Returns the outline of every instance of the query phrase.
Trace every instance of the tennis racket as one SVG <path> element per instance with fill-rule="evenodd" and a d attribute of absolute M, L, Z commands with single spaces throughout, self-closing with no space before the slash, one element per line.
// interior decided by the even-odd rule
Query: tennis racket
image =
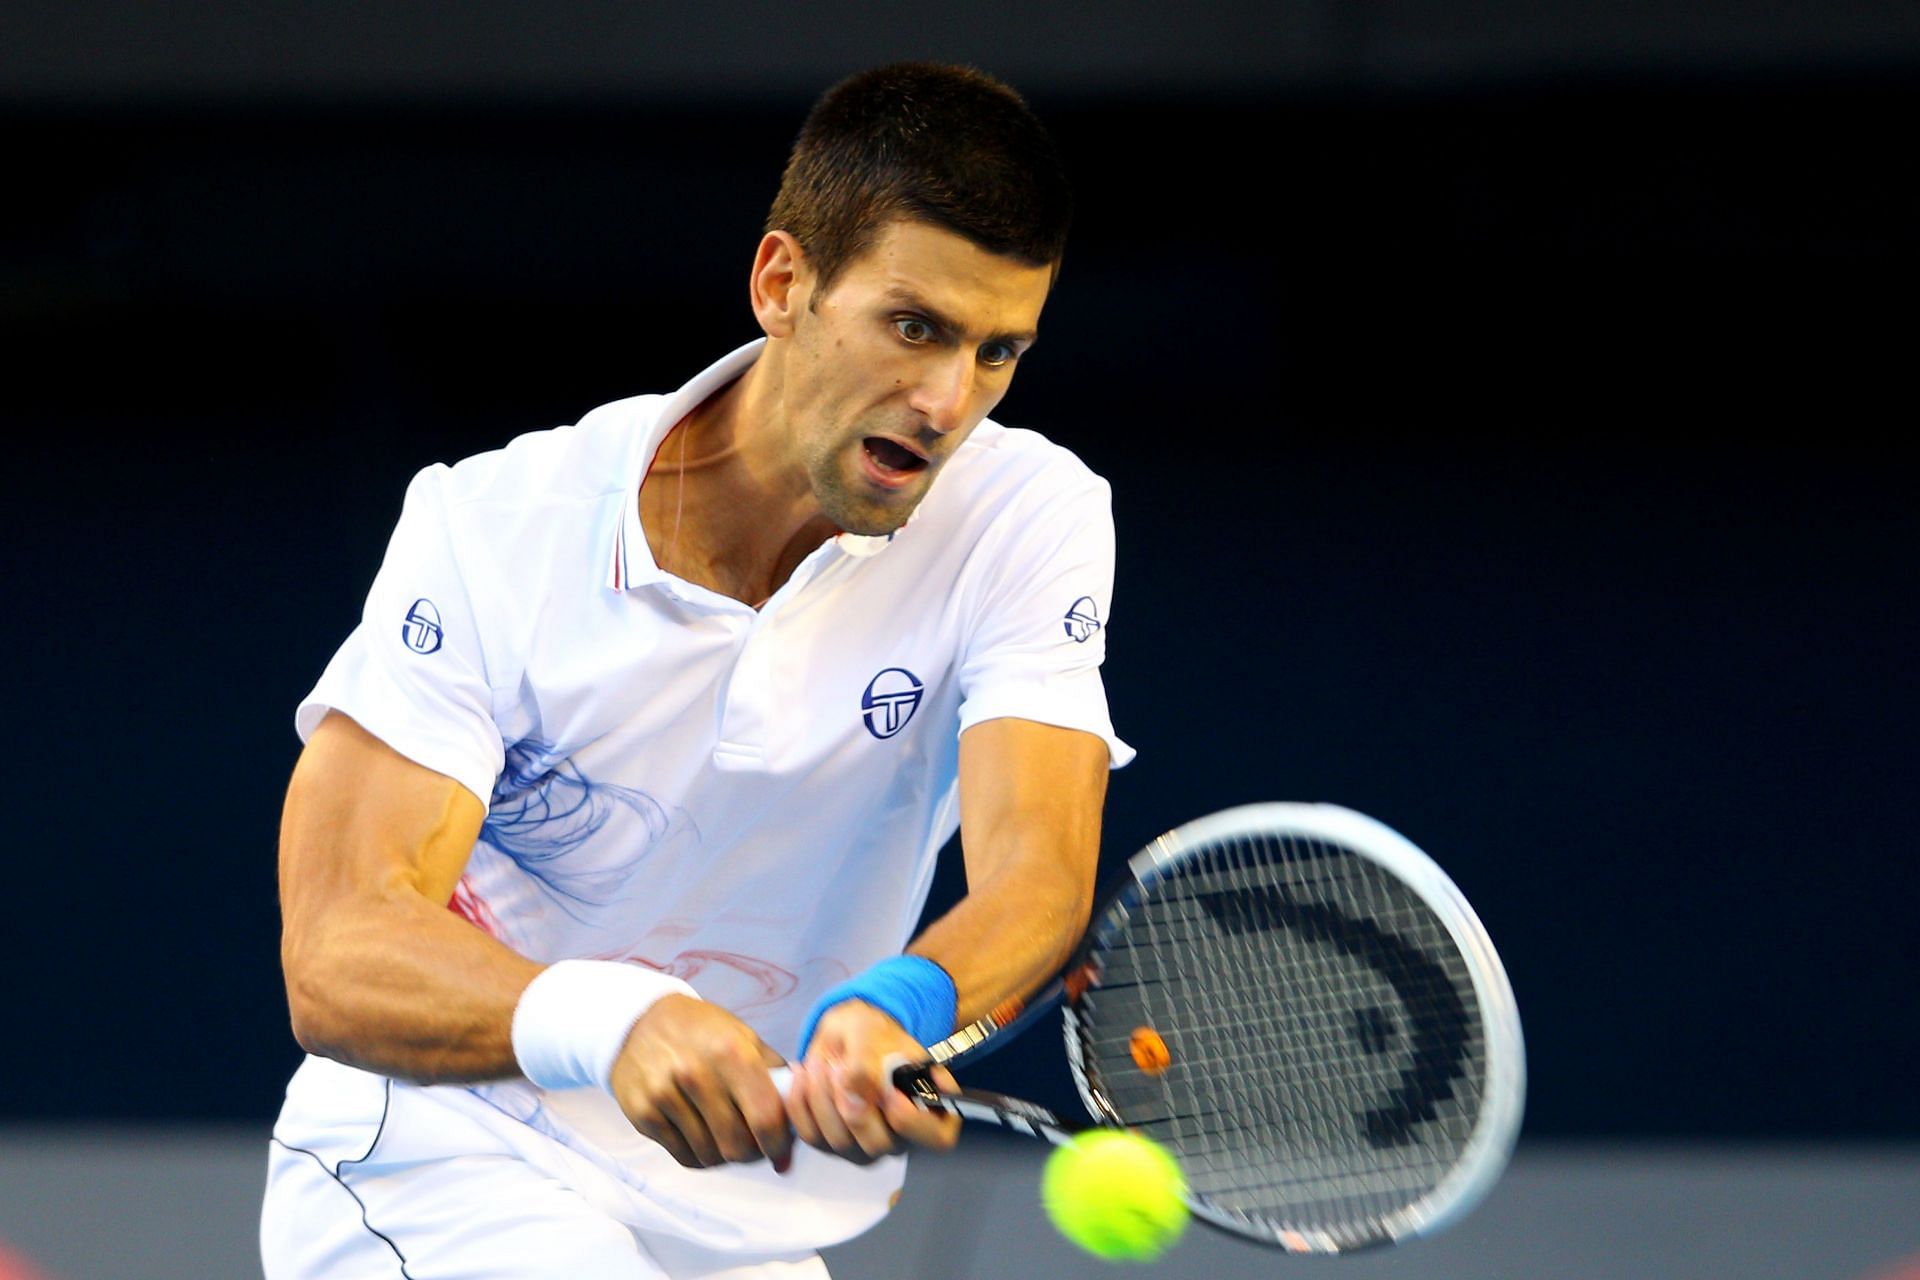
<path fill-rule="evenodd" d="M 1298 1253 L 1339 1253 L 1431 1234 L 1459 1218 L 1485 1195 L 1506 1165 L 1519 1128 L 1524 1096 L 1524 1053 L 1516 1006 L 1500 960 L 1468 902 L 1441 869 L 1412 843 L 1377 821 L 1338 806 L 1275 803 L 1226 810 L 1166 833 L 1129 861 L 1130 881 L 1104 906 L 1070 967 L 1033 1001 L 1007 1003 L 930 1049 L 933 1064 L 958 1065 L 991 1051 L 1063 1001 L 1067 1056 L 1081 1097 L 1097 1124 L 1132 1128 L 1169 1148 L 1181 1165 L 1193 1215 L 1229 1232 Z M 919 1103 L 1064 1144 L 1078 1127 L 1030 1102 L 976 1090 L 942 1093 L 925 1066 L 906 1066 L 893 1081 Z"/>

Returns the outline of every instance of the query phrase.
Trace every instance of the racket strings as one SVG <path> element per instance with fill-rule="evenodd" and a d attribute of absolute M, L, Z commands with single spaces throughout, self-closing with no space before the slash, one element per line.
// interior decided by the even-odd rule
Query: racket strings
<path fill-rule="evenodd" d="M 1130 908 L 1127 924 L 1110 939 L 1100 986 L 1084 997 L 1077 1015 L 1091 1082 L 1122 1122 L 1140 1127 L 1179 1152 L 1196 1201 L 1283 1229 L 1343 1230 L 1350 1224 L 1380 1221 L 1421 1198 L 1453 1167 L 1478 1114 L 1482 1059 L 1470 982 L 1445 927 L 1419 897 L 1370 861 L 1326 841 L 1246 836 L 1183 855 L 1178 867 Z M 1151 1026 L 1170 1046 L 1174 1063 L 1156 1074 L 1141 1069 L 1128 1052 L 1132 1030 Z"/>

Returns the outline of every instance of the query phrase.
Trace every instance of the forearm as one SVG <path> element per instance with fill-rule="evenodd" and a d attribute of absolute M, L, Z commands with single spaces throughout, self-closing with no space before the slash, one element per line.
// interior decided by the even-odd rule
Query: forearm
<path fill-rule="evenodd" d="M 511 1077 L 519 1073 L 511 1042 L 512 1013 L 521 994 L 541 968 L 439 905 L 403 888 L 343 918 L 324 923 L 303 941 L 288 940 L 283 957 L 296 1038 L 308 1051 L 382 1074 L 420 1082 L 468 1081 Z"/>
<path fill-rule="evenodd" d="M 1085 928 L 1091 902 L 1090 886 L 1082 883 L 1084 878 L 1062 871 L 1052 875 L 1009 872 L 971 889 L 955 907 L 924 930 L 907 950 L 939 964 L 954 980 L 958 997 L 957 1026 L 966 1026 L 1009 998 L 1029 996 L 1067 961 Z"/>
<path fill-rule="evenodd" d="M 971 728 L 961 741 L 961 806 L 964 852 L 969 883 L 968 895 L 915 939 L 909 950 L 939 964 L 956 981 L 959 1026 L 976 1020 L 1009 998 L 1029 995 L 1067 960 L 1084 929 L 1091 906 L 1108 764 L 1106 746 L 1095 736 L 1008 718 L 984 723 Z"/>

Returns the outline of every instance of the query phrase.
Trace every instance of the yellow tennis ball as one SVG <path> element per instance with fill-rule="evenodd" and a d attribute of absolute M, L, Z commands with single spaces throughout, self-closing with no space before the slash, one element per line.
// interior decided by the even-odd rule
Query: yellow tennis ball
<path fill-rule="evenodd" d="M 1078 1136 L 1071 1144 L 1054 1148 L 1046 1164 L 1041 1185 L 1043 1205 L 1056 1228 L 1069 1240 L 1094 1255 L 1110 1260 L 1147 1261 L 1159 1257 L 1180 1238 L 1188 1219 L 1185 1181 L 1174 1158 L 1160 1145 L 1132 1131 L 1096 1130 Z"/>

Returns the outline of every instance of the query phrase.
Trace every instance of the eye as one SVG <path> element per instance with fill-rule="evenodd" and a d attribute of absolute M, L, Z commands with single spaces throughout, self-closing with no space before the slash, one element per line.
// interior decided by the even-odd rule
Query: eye
<path fill-rule="evenodd" d="M 982 345 L 979 351 L 979 357 L 982 363 L 990 367 L 999 368 L 1011 363 L 1017 358 L 1018 353 L 1010 344 L 999 342 L 991 342 Z"/>
<path fill-rule="evenodd" d="M 924 319 L 910 316 L 894 319 L 893 326 L 902 339 L 911 344 L 920 345 L 933 341 L 936 336 L 936 332 L 932 324 Z"/>

